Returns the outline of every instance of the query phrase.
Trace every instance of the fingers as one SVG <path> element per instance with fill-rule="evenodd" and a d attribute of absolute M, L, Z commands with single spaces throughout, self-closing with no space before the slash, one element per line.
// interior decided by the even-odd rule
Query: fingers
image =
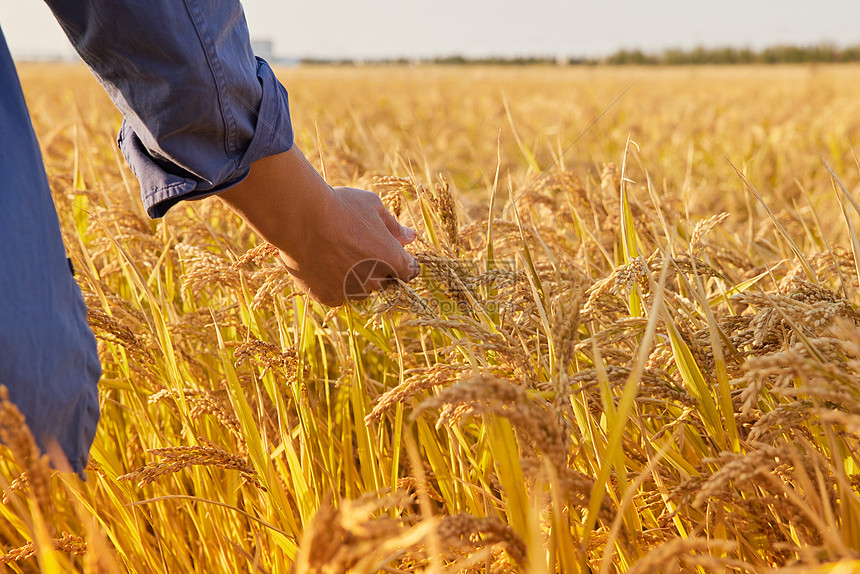
<path fill-rule="evenodd" d="M 398 279 L 408 282 L 417 277 L 420 272 L 420 266 L 414 257 L 392 241 L 390 252 L 377 259 L 371 259 L 356 265 L 356 269 L 364 264 L 372 267 L 372 272 L 365 275 L 364 284 L 369 291 L 375 291 L 389 286 Z"/>
<path fill-rule="evenodd" d="M 400 225 L 390 212 L 379 201 L 378 206 L 378 212 L 381 219 L 386 228 L 390 233 L 399 243 L 398 255 L 391 259 L 390 263 L 394 269 L 394 276 L 404 281 L 410 281 L 416 277 L 420 271 L 419 263 L 407 252 L 402 247 L 412 242 L 417 236 L 416 232 L 412 229 L 408 227 Z M 385 281 L 381 281 L 381 285 L 384 286 Z"/>
<path fill-rule="evenodd" d="M 403 281 L 409 281 L 417 276 L 420 271 L 418 262 L 395 241 L 393 237 L 385 235 L 386 245 L 372 257 L 356 262 L 349 271 L 345 280 L 346 298 L 352 300 L 359 300 L 367 297 L 370 293 L 389 287 L 399 279 Z"/>
<path fill-rule="evenodd" d="M 397 272 L 392 265 L 380 259 L 371 258 L 360 261 L 351 267 L 344 280 L 344 299 L 355 301 L 366 299 L 372 292 L 384 289 L 397 280 Z"/>
<path fill-rule="evenodd" d="M 407 282 L 411 281 L 417 277 L 420 273 L 420 265 L 416 259 L 412 256 L 407 253 L 409 256 L 409 260 L 407 266 L 408 274 L 406 275 L 404 280 Z"/>
<path fill-rule="evenodd" d="M 404 246 L 410 243 L 416 239 L 417 233 L 411 228 L 404 226 L 399 227 L 403 233 L 402 235 L 403 239 L 398 238 L 402 246 Z"/>
<path fill-rule="evenodd" d="M 404 249 L 397 245 L 397 254 L 392 259 L 391 263 L 394 273 L 391 274 L 391 277 L 395 277 L 407 282 L 417 277 L 420 272 L 420 267 L 416 259 Z M 381 282 L 384 283 L 387 277 L 380 277 Z"/>
<path fill-rule="evenodd" d="M 388 231 L 398 240 L 401 246 L 404 246 L 412 242 L 417 236 L 416 232 L 411 228 L 401 225 L 385 207 L 380 202 L 379 207 L 379 214 Z"/>

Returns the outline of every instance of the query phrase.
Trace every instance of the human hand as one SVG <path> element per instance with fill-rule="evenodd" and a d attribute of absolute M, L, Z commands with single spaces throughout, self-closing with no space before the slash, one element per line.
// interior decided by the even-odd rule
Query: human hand
<path fill-rule="evenodd" d="M 371 192 L 347 187 L 333 188 L 329 197 L 321 198 L 317 208 L 309 210 L 301 226 L 307 230 L 288 245 L 281 247 L 281 257 L 300 289 L 322 303 L 333 306 L 341 303 L 347 298 L 355 300 L 364 298 L 396 277 L 408 282 L 418 274 L 418 263 L 402 248 L 416 238 L 412 229 L 400 225 L 383 205 L 378 196 Z"/>
<path fill-rule="evenodd" d="M 308 163 L 297 148 L 260 160 L 253 165 L 250 174 L 244 181 L 218 195 L 269 242 L 279 248 L 282 259 L 299 288 L 321 303 L 332 306 L 339 305 L 347 299 L 362 299 L 395 278 L 407 281 L 418 275 L 418 263 L 402 248 L 415 238 L 415 232 L 399 224 L 372 192 L 344 187 L 330 188 Z"/>

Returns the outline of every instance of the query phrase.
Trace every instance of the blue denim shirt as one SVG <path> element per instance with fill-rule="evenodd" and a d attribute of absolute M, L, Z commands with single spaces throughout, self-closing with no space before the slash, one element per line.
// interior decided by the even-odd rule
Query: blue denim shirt
<path fill-rule="evenodd" d="M 141 185 L 142 200 L 150 217 L 162 217 L 171 206 L 184 199 L 196 199 L 222 191 L 245 178 L 253 161 L 288 150 L 293 144 L 287 94 L 267 63 L 253 54 L 243 10 L 238 1 L 192 0 L 149 0 L 142 2 L 107 0 L 50 0 L 46 1 L 77 50 L 124 116 L 117 143 Z"/>

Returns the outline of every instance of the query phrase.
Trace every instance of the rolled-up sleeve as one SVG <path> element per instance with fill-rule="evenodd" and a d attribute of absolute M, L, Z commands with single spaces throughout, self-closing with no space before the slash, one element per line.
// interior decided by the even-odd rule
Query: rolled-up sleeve
<path fill-rule="evenodd" d="M 196 0 L 47 0 L 50 7 L 77 50 L 122 113 L 124 118 L 118 139 L 119 146 L 140 184 L 143 203 L 150 217 L 161 217 L 180 200 L 195 199 L 222 191 L 246 178 L 253 161 L 288 150 L 293 144 L 287 94 L 267 63 L 253 54 L 243 10 L 238 1 Z"/>

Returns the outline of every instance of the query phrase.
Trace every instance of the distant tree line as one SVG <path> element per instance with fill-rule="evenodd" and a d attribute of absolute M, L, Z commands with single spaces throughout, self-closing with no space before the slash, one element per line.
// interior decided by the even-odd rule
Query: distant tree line
<path fill-rule="evenodd" d="M 506 66 L 547 65 L 706 65 L 830 63 L 860 62 L 860 44 L 842 48 L 827 44 L 812 46 L 779 45 L 759 50 L 726 47 L 712 48 L 698 47 L 690 50 L 669 49 L 659 53 L 651 53 L 633 49 L 622 49 L 604 58 L 567 58 L 534 56 L 530 57 L 495 57 L 473 58 L 455 55 L 426 59 L 408 59 L 404 58 L 376 60 L 324 59 L 301 59 L 302 64 L 353 65 L 365 63 L 399 65 L 416 63 L 446 65 L 501 65 Z"/>
<path fill-rule="evenodd" d="M 304 58 L 299 61 L 303 64 L 314 65 L 333 65 L 337 66 L 370 64 L 381 65 L 432 64 L 443 65 L 494 65 L 519 66 L 545 64 L 556 64 L 560 63 L 557 58 L 541 57 L 499 57 L 471 58 L 458 55 L 453 55 L 435 58 L 418 58 L 410 59 L 406 58 L 386 59 L 346 59 Z M 582 60 L 566 61 L 562 63 L 598 63 L 597 61 L 589 62 Z"/>
<path fill-rule="evenodd" d="M 656 55 L 645 53 L 639 50 L 621 50 L 602 60 L 602 63 L 617 65 L 690 65 L 713 64 L 720 65 L 743 64 L 779 64 L 860 62 L 860 45 L 843 48 L 826 45 L 804 46 L 783 45 L 770 47 L 759 51 L 743 48 L 722 47 L 718 48 L 708 48 L 698 47 L 691 50 L 670 49 Z"/>

